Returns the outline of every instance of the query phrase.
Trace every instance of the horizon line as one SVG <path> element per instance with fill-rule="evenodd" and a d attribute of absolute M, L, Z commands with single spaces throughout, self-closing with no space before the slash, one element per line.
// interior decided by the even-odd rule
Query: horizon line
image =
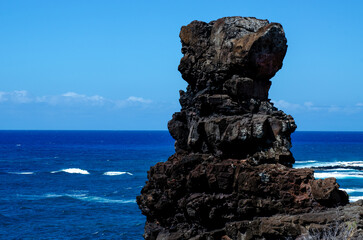
<path fill-rule="evenodd" d="M 148 129 L 144 130 L 136 129 L 0 129 L 0 131 L 111 131 L 122 131 L 127 132 L 125 131 L 134 132 L 143 132 L 150 131 L 150 132 L 154 131 L 154 132 L 158 131 L 162 131 L 169 132 L 169 130 L 161 129 Z M 363 132 L 363 130 L 297 130 L 292 133 L 297 132 Z"/>

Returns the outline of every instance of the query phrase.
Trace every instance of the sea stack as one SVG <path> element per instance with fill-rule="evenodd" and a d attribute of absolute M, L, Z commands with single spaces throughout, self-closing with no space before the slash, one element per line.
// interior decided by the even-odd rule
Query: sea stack
<path fill-rule="evenodd" d="M 181 28 L 180 35 L 183 55 L 179 67 L 182 77 L 188 84 L 186 92 L 180 91 L 181 111 L 174 114 L 168 125 L 171 136 L 175 139 L 175 153 L 166 162 L 158 163 L 148 171 L 148 181 L 137 198 L 137 202 L 142 212 L 147 218 L 144 237 L 148 239 L 277 239 L 296 238 L 307 233 L 312 225 L 327 224 L 335 219 L 336 207 L 345 205 L 349 202 L 346 192 L 339 190 L 339 186 L 334 178 L 315 180 L 312 169 L 293 169 L 294 158 L 291 152 L 291 134 L 296 128 L 294 119 L 275 107 L 268 97 L 271 79 L 282 66 L 287 49 L 287 41 L 281 24 L 249 17 L 226 17 L 207 23 L 196 20 Z"/>

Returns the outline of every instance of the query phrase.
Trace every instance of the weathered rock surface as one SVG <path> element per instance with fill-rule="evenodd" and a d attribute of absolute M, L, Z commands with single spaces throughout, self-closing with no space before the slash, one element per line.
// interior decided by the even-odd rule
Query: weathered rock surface
<path fill-rule="evenodd" d="M 297 128 L 293 118 L 274 107 L 268 98 L 268 91 L 271 84 L 270 80 L 282 66 L 282 62 L 287 49 L 285 34 L 280 24 L 252 18 L 229 17 L 208 23 L 196 21 L 182 27 L 180 34 L 183 55 L 179 67 L 182 76 L 189 84 L 186 92 L 180 91 L 181 111 L 174 114 L 168 125 L 170 133 L 175 140 L 175 153 L 165 162 L 154 165 L 148 173 L 148 181 L 137 198 L 140 209 L 147 218 L 144 239 L 284 239 L 289 236 L 293 238 L 306 234 L 311 226 L 323 226 L 334 221 L 330 208 L 348 204 L 348 195 L 340 189 L 334 178 L 315 180 L 311 169 L 291 169 L 294 159 L 290 151 L 291 143 L 290 134 Z M 316 222 L 316 218 L 321 218 L 326 216 L 330 218 Z M 361 221 L 355 213 L 353 221 Z M 349 209 L 361 207 L 348 205 Z"/>
<path fill-rule="evenodd" d="M 355 239 L 363 240 L 363 200 L 343 207 L 331 208 L 324 211 L 293 215 L 281 215 L 279 214 L 269 217 L 256 218 L 251 221 L 243 221 L 227 223 L 221 237 L 212 238 L 214 233 L 204 233 L 204 236 L 198 236 L 194 239 L 209 239 L 204 237 L 210 237 L 210 239 L 221 239 L 223 236 L 226 239 L 279 239 L 283 240 L 290 239 L 308 240 L 309 239 Z M 323 238 L 324 234 L 328 236 L 334 236 L 331 238 Z"/>

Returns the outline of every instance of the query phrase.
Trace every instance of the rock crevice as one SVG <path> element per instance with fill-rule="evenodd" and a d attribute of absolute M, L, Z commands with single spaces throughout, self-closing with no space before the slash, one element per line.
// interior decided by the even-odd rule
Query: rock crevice
<path fill-rule="evenodd" d="M 315 180 L 311 169 L 291 169 L 294 159 L 291 151 L 291 134 L 296 128 L 295 119 L 276 108 L 268 98 L 268 92 L 271 85 L 271 79 L 281 67 L 287 48 L 287 42 L 283 28 L 280 24 L 249 17 L 226 17 L 207 23 L 195 20 L 182 28 L 180 34 L 183 56 L 180 62 L 179 69 L 184 80 L 188 82 L 187 91 L 180 91 L 181 111 L 174 114 L 168 125 L 169 132 L 175 140 L 175 153 L 167 161 L 151 167 L 148 173 L 148 181 L 137 198 L 137 202 L 142 212 L 147 217 L 144 239 L 222 239 L 265 239 L 278 239 L 283 235 L 297 237 L 304 233 L 305 228 L 288 225 L 291 230 L 261 230 L 261 222 L 274 220 L 278 216 L 302 216 L 313 211 L 327 211 L 328 208 L 348 204 L 348 195 L 340 189 L 334 178 L 322 180 Z M 283 224 L 275 228 L 287 226 Z"/>

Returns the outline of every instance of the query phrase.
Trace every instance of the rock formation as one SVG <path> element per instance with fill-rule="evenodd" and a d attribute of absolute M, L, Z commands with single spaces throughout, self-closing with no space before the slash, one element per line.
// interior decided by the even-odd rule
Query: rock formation
<path fill-rule="evenodd" d="M 268 92 L 271 85 L 271 79 L 281 67 L 287 48 L 284 30 L 280 24 L 248 17 L 225 17 L 209 23 L 195 21 L 182 28 L 180 34 L 183 55 L 179 67 L 183 79 L 188 82 L 187 92 L 180 91 L 181 111 L 174 114 L 168 125 L 171 136 L 175 139 L 175 153 L 165 162 L 154 165 L 148 173 L 148 181 L 137 198 L 137 202 L 146 218 L 144 239 L 284 239 L 289 236 L 294 239 L 308 231 L 309 226 L 318 224 L 315 218 L 323 219 L 312 215 L 325 211 L 332 221 L 322 220 L 324 225 L 337 219 L 329 213 L 329 208 L 348 204 L 348 195 L 340 189 L 334 178 L 315 180 L 311 169 L 293 169 L 294 158 L 290 151 L 291 143 L 290 134 L 297 128 L 293 118 L 274 107 L 268 98 Z"/>

